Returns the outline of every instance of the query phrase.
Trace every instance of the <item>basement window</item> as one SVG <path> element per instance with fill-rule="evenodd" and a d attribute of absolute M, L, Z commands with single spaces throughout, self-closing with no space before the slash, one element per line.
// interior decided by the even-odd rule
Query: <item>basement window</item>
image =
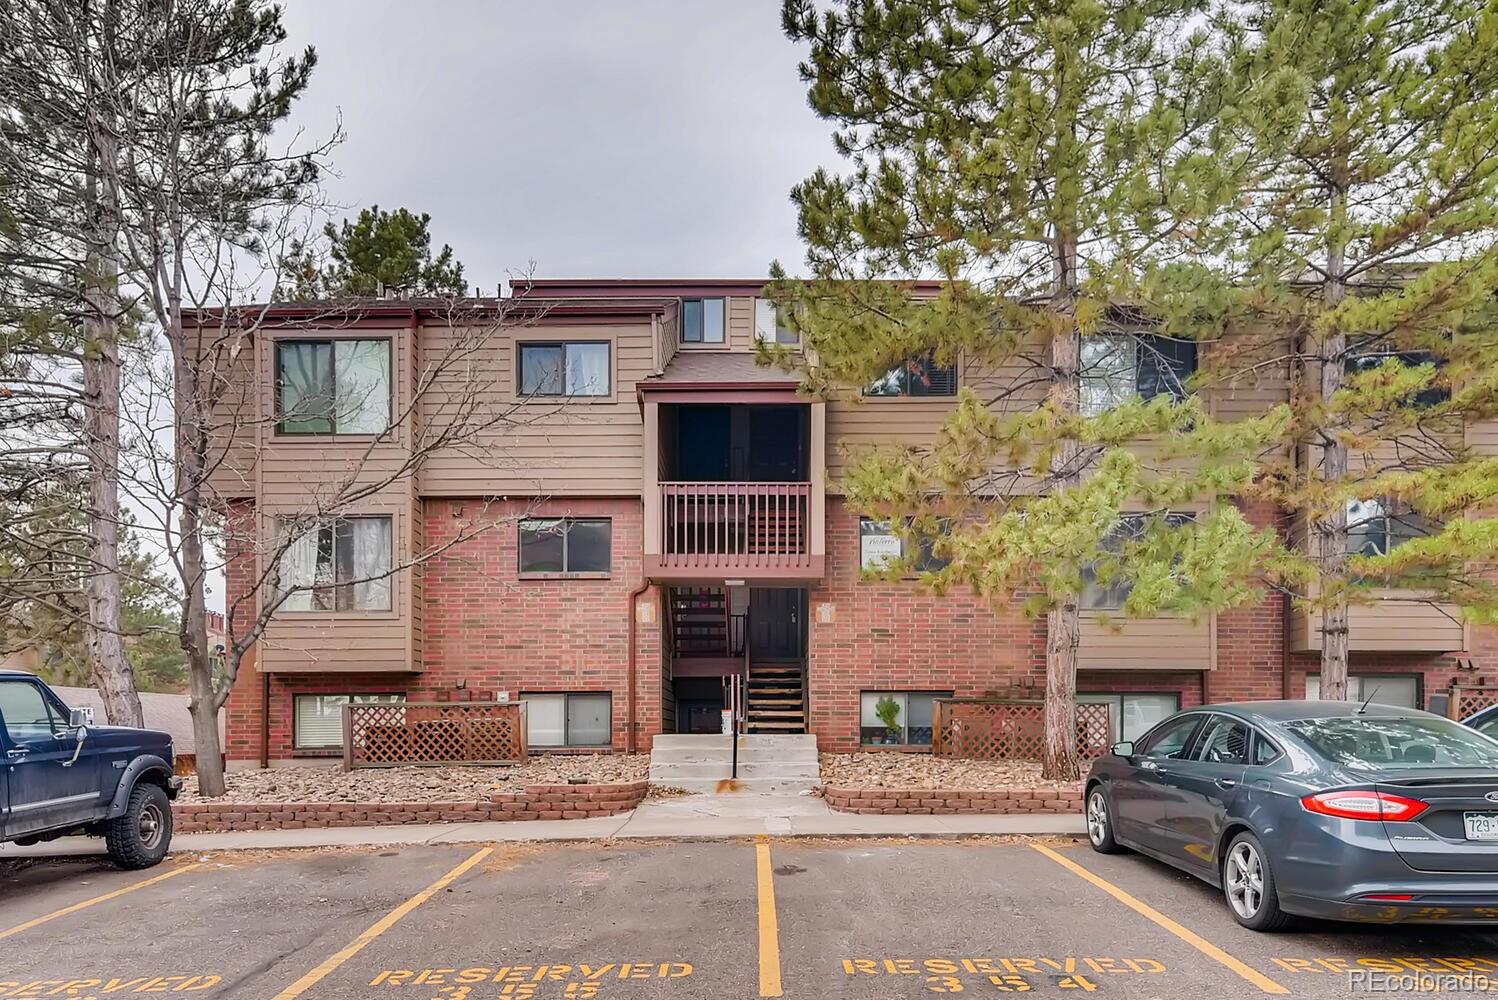
<path fill-rule="evenodd" d="M 1347 692 L 1349 701 L 1359 703 L 1370 697 L 1373 703 L 1415 709 L 1423 707 L 1420 697 L 1420 677 L 1416 675 L 1378 674 L 1349 674 Z M 1320 700 L 1320 673 L 1310 673 L 1306 679 L 1306 699 L 1311 700 Z"/>
<path fill-rule="evenodd" d="M 295 695 L 294 700 L 293 750 L 318 751 L 342 750 L 344 744 L 342 714 L 344 704 L 403 703 L 406 699 L 405 694 L 395 693 L 378 694 L 323 694 Z"/>
<path fill-rule="evenodd" d="M 535 748 L 558 747 L 606 747 L 612 744 L 611 694 L 607 693 L 533 693 L 520 695 L 525 704 L 528 745 Z"/>
<path fill-rule="evenodd" d="M 931 746 L 933 741 L 935 703 L 939 699 L 952 697 L 952 692 L 922 691 L 866 691 L 861 693 L 860 740 L 862 745 L 890 745 Z M 895 707 L 891 715 L 893 729 L 881 715 L 881 704 L 893 703 Z"/>
<path fill-rule="evenodd" d="M 1180 710 L 1181 697 L 1179 693 L 1080 693 L 1076 699 L 1079 704 L 1098 703 L 1110 705 L 1108 743 L 1138 740 L 1156 724 Z"/>

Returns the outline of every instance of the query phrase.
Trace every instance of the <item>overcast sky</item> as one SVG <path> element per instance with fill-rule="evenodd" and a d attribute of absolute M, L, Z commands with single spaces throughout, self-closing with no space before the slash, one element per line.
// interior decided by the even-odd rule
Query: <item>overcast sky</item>
<path fill-rule="evenodd" d="M 829 127 L 810 112 L 796 67 L 801 51 L 780 33 L 778 0 L 565 0 L 556 3 L 531 0 L 288 0 L 285 19 L 294 45 L 314 45 L 320 62 L 292 121 L 313 136 L 329 134 L 340 112 L 347 139 L 332 155 L 339 176 L 329 179 L 329 195 L 352 211 L 373 204 L 429 212 L 435 241 L 451 243 L 471 282 L 491 289 L 507 269 L 522 270 L 533 260 L 538 277 L 757 277 L 777 258 L 796 272 L 804 260 L 787 192 L 820 164 L 835 165 Z"/>

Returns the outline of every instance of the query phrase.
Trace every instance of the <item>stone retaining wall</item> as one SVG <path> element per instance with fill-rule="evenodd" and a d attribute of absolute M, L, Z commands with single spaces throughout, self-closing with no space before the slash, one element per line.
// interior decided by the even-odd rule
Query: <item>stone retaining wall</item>
<path fill-rule="evenodd" d="M 632 783 L 533 785 L 518 793 L 496 793 L 489 802 L 305 802 L 281 803 L 199 802 L 174 804 L 173 809 L 175 832 L 184 833 L 398 825 L 432 823 L 568 819 L 608 816 L 627 812 L 638 806 L 649 788 L 646 780 Z"/>
<path fill-rule="evenodd" d="M 828 786 L 824 792 L 829 808 L 850 813 L 895 815 L 926 814 L 938 815 L 1035 813 L 1050 814 L 1081 813 L 1084 786 L 1077 783 L 1018 786 L 996 789 L 853 788 Z"/>

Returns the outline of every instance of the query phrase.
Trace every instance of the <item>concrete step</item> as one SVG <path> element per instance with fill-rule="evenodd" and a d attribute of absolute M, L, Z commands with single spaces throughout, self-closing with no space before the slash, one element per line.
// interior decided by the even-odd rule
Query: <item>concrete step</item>
<path fill-rule="evenodd" d="M 719 747 L 726 751 L 731 747 L 731 736 L 716 734 L 703 735 L 695 734 L 662 734 L 652 738 L 652 749 L 688 748 L 710 750 Z M 741 749 L 809 750 L 815 754 L 816 742 L 815 736 L 810 734 L 762 736 L 749 735 L 742 737 Z"/>
<path fill-rule="evenodd" d="M 814 762 L 747 762 L 741 759 L 739 766 L 739 776 L 745 778 L 761 778 L 781 780 L 820 782 L 820 767 Z M 707 762 L 651 764 L 650 781 L 663 784 L 673 784 L 681 780 L 698 779 L 721 779 L 731 774 L 731 767 L 715 761 Z"/>
<path fill-rule="evenodd" d="M 667 750 L 652 752 L 651 767 L 708 765 L 725 769 L 731 765 L 732 755 L 728 751 L 708 753 Z M 818 760 L 816 753 L 799 752 L 792 754 L 777 754 L 741 748 L 738 759 L 743 763 L 766 765 L 796 766 L 809 768 L 817 766 Z"/>
<path fill-rule="evenodd" d="M 820 785 L 820 780 L 802 780 L 770 778 L 740 778 L 737 786 L 731 789 L 722 787 L 722 782 L 729 777 L 725 774 L 719 779 L 684 778 L 661 781 L 655 783 L 683 789 L 690 792 L 704 794 L 740 794 L 793 795 Z"/>

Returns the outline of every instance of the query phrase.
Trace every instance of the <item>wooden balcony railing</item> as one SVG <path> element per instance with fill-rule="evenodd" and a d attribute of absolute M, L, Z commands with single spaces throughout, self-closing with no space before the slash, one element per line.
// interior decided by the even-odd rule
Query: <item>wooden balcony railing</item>
<path fill-rule="evenodd" d="M 741 571 L 810 571 L 813 567 L 810 539 L 811 483 L 787 483 L 661 482 L 661 520 L 659 568 L 666 571 L 722 571 L 729 576 Z"/>

